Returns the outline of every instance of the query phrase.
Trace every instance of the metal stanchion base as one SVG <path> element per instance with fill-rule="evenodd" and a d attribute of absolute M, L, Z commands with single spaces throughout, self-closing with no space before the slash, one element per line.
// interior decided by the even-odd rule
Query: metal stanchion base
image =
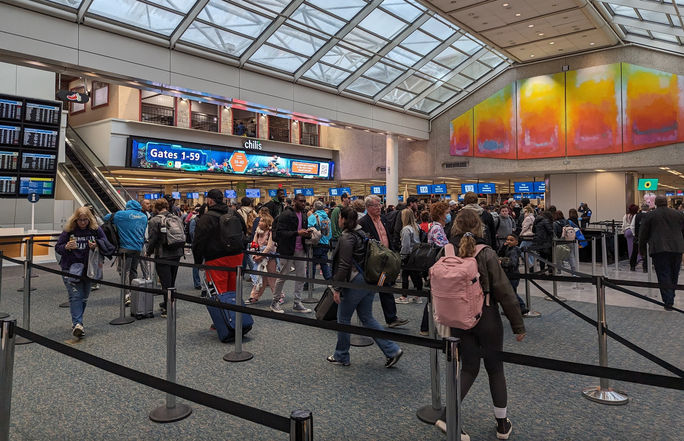
<path fill-rule="evenodd" d="M 311 304 L 317 304 L 319 301 L 319 299 L 317 299 L 312 296 L 308 296 L 308 297 L 301 299 L 302 303 Z"/>
<path fill-rule="evenodd" d="M 626 405 L 629 401 L 628 396 L 623 392 L 616 391 L 611 389 L 602 390 L 600 386 L 596 386 L 594 387 L 588 388 L 583 391 L 583 396 L 592 401 L 603 404 L 614 405 Z"/>
<path fill-rule="evenodd" d="M 24 345 L 33 343 L 33 341 L 25 338 L 21 336 L 17 336 L 15 340 L 15 345 Z"/>
<path fill-rule="evenodd" d="M 110 325 L 121 325 L 128 324 L 132 323 L 136 321 L 134 318 L 130 317 L 119 317 L 109 322 Z"/>
<path fill-rule="evenodd" d="M 59 308 L 68 308 L 70 307 L 70 303 L 71 302 L 67 301 L 65 302 L 64 302 L 60 304 L 59 303 Z"/>
<path fill-rule="evenodd" d="M 543 315 L 539 312 L 530 310 L 532 311 L 529 311 L 525 314 L 522 316 L 525 318 L 539 318 Z"/>
<path fill-rule="evenodd" d="M 18 289 L 17 288 L 17 292 L 22 292 L 24 291 L 23 287 Z M 34 287 L 30 288 L 30 291 L 35 291 L 36 289 L 37 288 Z"/>
<path fill-rule="evenodd" d="M 365 336 L 356 335 L 352 335 L 350 338 L 350 344 L 351 346 L 360 347 L 364 347 L 369 346 L 374 344 L 374 342 L 372 338 Z"/>
<path fill-rule="evenodd" d="M 0 312 L 0 319 L 3 319 L 9 317 L 9 314 L 4 312 Z"/>
<path fill-rule="evenodd" d="M 443 412 L 443 408 L 436 409 L 431 406 L 433 405 L 428 405 L 420 408 L 416 413 L 416 415 L 420 421 L 432 425 L 434 425 L 437 420 L 440 419 Z"/>
<path fill-rule="evenodd" d="M 192 408 L 187 405 L 177 403 L 174 408 L 167 408 L 165 404 L 157 408 L 150 412 L 149 417 L 152 421 L 159 423 L 167 423 L 179 421 L 189 416 L 192 412 Z"/>
<path fill-rule="evenodd" d="M 562 302 L 566 302 L 568 300 L 565 298 L 560 296 L 556 296 L 557 299 Z M 553 299 L 545 295 L 544 300 L 549 301 L 553 301 Z"/>
<path fill-rule="evenodd" d="M 227 362 L 242 362 L 250 360 L 255 356 L 251 353 L 246 351 L 242 351 L 238 353 L 234 351 L 232 351 L 223 356 L 223 360 Z"/>

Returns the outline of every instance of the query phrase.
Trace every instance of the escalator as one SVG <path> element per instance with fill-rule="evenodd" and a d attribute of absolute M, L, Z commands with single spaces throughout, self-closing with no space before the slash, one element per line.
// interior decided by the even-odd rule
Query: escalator
<path fill-rule="evenodd" d="M 126 190 L 107 167 L 71 126 L 67 126 L 65 144 L 65 150 L 66 162 L 59 164 L 58 174 L 64 183 L 69 188 L 79 204 L 84 205 L 88 203 L 92 204 L 97 215 L 102 218 L 108 213 L 112 213 L 125 208 L 125 202 L 131 198 Z M 108 180 L 107 176 L 113 177 L 113 183 Z"/>

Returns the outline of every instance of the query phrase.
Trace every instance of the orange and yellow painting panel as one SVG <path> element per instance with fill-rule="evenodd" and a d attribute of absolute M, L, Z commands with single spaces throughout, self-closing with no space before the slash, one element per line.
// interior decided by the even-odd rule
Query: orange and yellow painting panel
<path fill-rule="evenodd" d="M 682 139 L 682 128 L 678 125 L 682 120 L 681 115 L 684 111 L 680 98 L 680 89 L 677 75 L 635 65 L 622 63 L 622 96 L 624 107 L 623 151 L 627 152 L 662 145 L 670 144 Z"/>
<path fill-rule="evenodd" d="M 450 128 L 450 155 L 455 156 L 473 156 L 473 109 L 470 110 L 451 121 Z"/>
<path fill-rule="evenodd" d="M 539 76 L 518 81 L 517 106 L 517 159 L 559 157 L 565 155 L 565 76 L 563 72 L 551 75 Z"/>
<path fill-rule="evenodd" d="M 514 84 L 510 84 L 474 107 L 474 120 L 475 156 L 508 159 L 516 159 L 516 139 L 515 132 L 516 126 L 515 117 Z"/>

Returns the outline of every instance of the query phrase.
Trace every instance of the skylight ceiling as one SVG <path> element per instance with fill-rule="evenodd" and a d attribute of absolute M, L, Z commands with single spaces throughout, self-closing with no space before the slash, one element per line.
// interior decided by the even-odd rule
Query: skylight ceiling
<path fill-rule="evenodd" d="M 507 57 L 414 0 L 116 0 L 33 0 L 75 12 L 75 17 L 87 17 L 86 24 L 101 20 L 135 31 L 154 35 L 169 40 L 169 47 L 191 47 L 219 55 L 246 67 L 254 66 L 288 76 L 298 83 L 318 85 L 333 89 L 338 93 L 429 117 L 443 110 L 504 69 L 512 62 Z"/>

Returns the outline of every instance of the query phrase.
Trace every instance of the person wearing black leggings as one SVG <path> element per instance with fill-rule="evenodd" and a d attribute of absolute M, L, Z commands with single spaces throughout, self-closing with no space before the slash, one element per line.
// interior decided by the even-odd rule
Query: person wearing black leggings
<path fill-rule="evenodd" d="M 503 366 L 503 362 L 487 355 L 487 351 L 501 351 L 503 347 L 503 326 L 498 307 L 500 303 L 506 316 L 510 322 L 517 341 L 522 341 L 525 335 L 525 328 L 519 304 L 509 281 L 499 263 L 496 252 L 486 245 L 476 256 L 480 278 L 480 283 L 485 294 L 485 302 L 481 319 L 472 329 L 466 330 L 451 328 L 451 335 L 461 339 L 460 347 L 462 362 L 461 385 L 461 399 L 464 399 L 479 373 L 481 351 L 485 351 L 484 364 L 487 372 L 497 425 L 496 430 L 497 439 L 508 439 L 512 431 L 512 425 L 507 416 L 507 389 Z M 482 226 L 479 216 L 472 210 L 461 210 L 457 216 L 453 226 L 450 241 L 458 251 L 458 257 L 471 257 L 475 255 L 476 245 L 487 244 L 481 237 Z M 439 420 L 435 424 L 446 431 L 446 409 Z M 465 441 L 471 439 L 462 431 L 461 440 Z"/>

